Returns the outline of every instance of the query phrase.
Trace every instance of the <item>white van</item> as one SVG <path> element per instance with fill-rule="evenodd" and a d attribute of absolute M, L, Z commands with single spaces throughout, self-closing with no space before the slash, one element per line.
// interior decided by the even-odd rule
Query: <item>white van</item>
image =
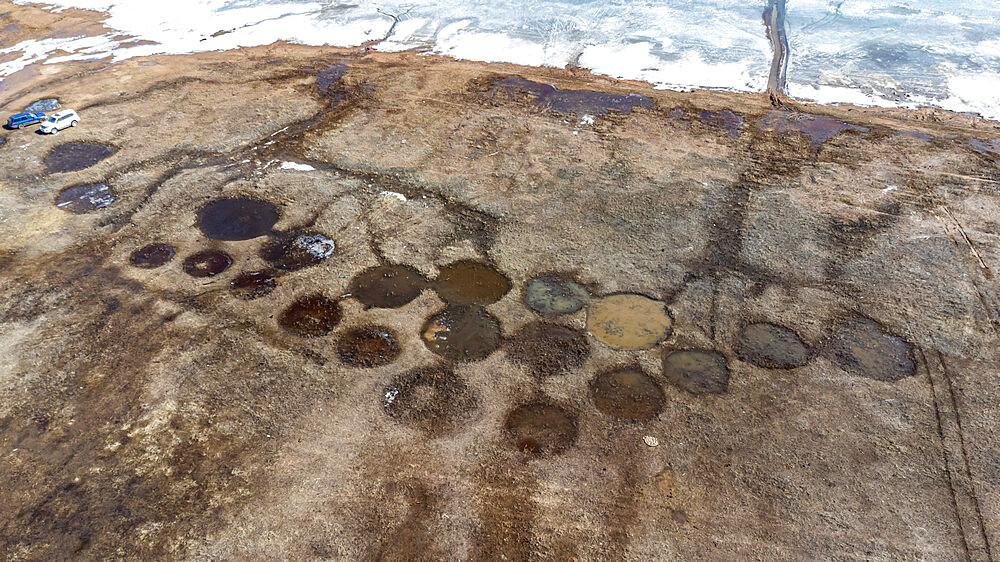
<path fill-rule="evenodd" d="M 40 132 L 45 133 L 54 133 L 59 131 L 68 127 L 75 127 L 79 122 L 79 116 L 73 109 L 65 109 L 52 114 L 40 124 Z"/>

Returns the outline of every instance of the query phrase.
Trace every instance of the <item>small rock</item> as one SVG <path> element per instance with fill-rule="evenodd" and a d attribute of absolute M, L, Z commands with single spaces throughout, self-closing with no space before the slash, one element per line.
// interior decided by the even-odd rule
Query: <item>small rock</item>
<path fill-rule="evenodd" d="M 648 435 L 643 437 L 643 440 L 646 445 L 650 447 L 656 447 L 660 444 L 657 438 L 653 436 Z"/>

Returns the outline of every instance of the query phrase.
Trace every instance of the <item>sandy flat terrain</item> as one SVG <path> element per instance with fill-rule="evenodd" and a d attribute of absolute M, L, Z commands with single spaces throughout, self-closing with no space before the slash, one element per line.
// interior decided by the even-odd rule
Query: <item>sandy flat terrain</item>
<path fill-rule="evenodd" d="M 1000 309 L 996 273 L 1000 265 L 1000 128 L 996 123 L 931 109 L 914 111 L 771 104 L 766 96 L 708 92 L 674 93 L 568 70 L 460 62 L 434 57 L 278 44 L 239 51 L 31 66 L 0 84 L 4 116 L 45 97 L 79 111 L 81 125 L 47 137 L 30 128 L 0 132 L 0 468 L 6 499 L 0 503 L 0 558 L 441 559 L 913 558 L 990 560 L 1000 552 L 1000 390 Z M 96 16 L 3 5 L 22 33 L 101 32 Z"/>

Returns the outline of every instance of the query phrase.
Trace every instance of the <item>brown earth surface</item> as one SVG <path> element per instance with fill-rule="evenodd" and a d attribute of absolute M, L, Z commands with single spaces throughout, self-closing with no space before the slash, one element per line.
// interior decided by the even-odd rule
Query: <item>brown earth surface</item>
<path fill-rule="evenodd" d="M 50 96 L 81 113 L 81 125 L 47 137 L 28 129 L 0 132 L 0 477 L 0 558 L 9 559 L 735 559 L 804 558 L 990 560 L 1000 554 L 1000 346 L 998 156 L 982 144 L 1000 136 L 998 124 L 938 110 L 885 110 L 838 106 L 771 105 L 766 95 L 661 91 L 584 72 L 455 61 L 438 57 L 278 44 L 238 51 L 31 66 L 0 84 L 4 115 Z M 97 17 L 3 4 L 7 17 L 38 38 L 67 27 L 102 34 Z"/>

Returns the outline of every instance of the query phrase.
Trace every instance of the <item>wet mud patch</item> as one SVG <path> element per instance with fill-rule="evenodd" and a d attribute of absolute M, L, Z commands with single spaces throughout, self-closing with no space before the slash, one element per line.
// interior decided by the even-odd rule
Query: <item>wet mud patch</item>
<path fill-rule="evenodd" d="M 663 376 L 677 387 L 690 393 L 696 395 L 724 393 L 728 387 L 729 373 L 725 357 L 718 353 L 710 351 L 694 350 L 686 350 L 669 353 L 663 360 Z"/>
<path fill-rule="evenodd" d="M 44 160 L 47 173 L 63 173 L 81 170 L 92 166 L 114 154 L 115 150 L 112 146 L 90 142 L 71 142 L 56 146 L 50 151 Z"/>
<path fill-rule="evenodd" d="M 230 288 L 233 294 L 245 300 L 251 300 L 265 296 L 271 293 L 277 287 L 277 281 L 274 272 L 269 270 L 243 272 L 231 281 Z"/>
<path fill-rule="evenodd" d="M 103 183 L 72 186 L 64 189 L 58 194 L 55 200 L 56 207 L 77 214 L 86 214 L 109 206 L 116 200 L 116 196 L 110 187 Z"/>
<path fill-rule="evenodd" d="M 48 112 L 57 109 L 60 105 L 59 99 L 54 98 L 49 98 L 45 99 L 37 100 L 24 107 L 24 112 Z"/>
<path fill-rule="evenodd" d="M 343 363 L 356 367 L 369 368 L 389 364 L 396 360 L 402 351 L 396 341 L 396 337 L 393 331 L 383 326 L 365 326 L 349 330 L 340 335 L 337 347 L 338 355 Z"/>
<path fill-rule="evenodd" d="M 699 113 L 699 121 L 711 127 L 726 131 L 730 137 L 735 138 L 739 136 L 744 123 L 743 118 L 727 108 L 720 111 L 712 111 L 704 110 Z"/>
<path fill-rule="evenodd" d="M 873 320 L 859 318 L 851 321 L 837 329 L 831 339 L 828 350 L 834 360 L 843 368 L 850 373 L 882 381 L 896 381 L 915 374 L 915 364 L 913 359 L 911 346 L 900 338 L 887 333 Z"/>
<path fill-rule="evenodd" d="M 480 306 L 450 306 L 430 317 L 421 329 L 421 335 L 425 345 L 433 352 L 451 361 L 476 361 L 484 359 L 499 348 L 502 336 L 499 321 Z"/>
<path fill-rule="evenodd" d="M 592 300 L 587 310 L 587 329 L 597 339 L 615 348 L 631 350 L 652 348 L 669 337 L 672 327 L 672 320 L 664 303 L 638 294 L 618 294 Z"/>
<path fill-rule="evenodd" d="M 383 265 L 365 270 L 353 278 L 348 292 L 366 307 L 385 308 L 396 308 L 406 305 L 417 297 L 427 286 L 427 280 L 415 269 L 404 265 Z"/>
<path fill-rule="evenodd" d="M 152 269 L 160 267 L 171 261 L 175 254 L 174 248 L 170 245 L 159 243 L 153 243 L 138 249 L 131 253 L 129 260 L 130 266 L 147 269 Z"/>
<path fill-rule="evenodd" d="M 542 456 L 559 454 L 571 447 L 576 441 L 578 434 L 576 416 L 564 408 L 544 402 L 534 402 L 517 406 L 508 413 L 504 422 L 504 430 L 509 436 L 511 445 L 518 450 L 534 456 Z"/>
<path fill-rule="evenodd" d="M 281 216 L 278 208 L 270 202 L 246 197 L 216 199 L 205 204 L 198 210 L 196 225 L 206 237 L 214 240 L 231 241 L 246 240 L 269 234 Z"/>
<path fill-rule="evenodd" d="M 984 141 L 974 138 L 970 138 L 969 141 L 974 151 L 982 155 L 995 156 L 1000 156 L 1000 138 Z"/>
<path fill-rule="evenodd" d="M 458 428 L 462 422 L 470 419 L 478 406 L 478 399 L 472 390 L 448 367 L 443 364 L 415 369 L 397 376 L 383 391 L 382 402 L 384 410 L 388 416 L 401 423 L 418 429 L 431 436 L 439 436 L 452 432 Z"/>
<path fill-rule="evenodd" d="M 554 316 L 573 313 L 579 310 L 590 301 L 590 295 L 586 288 L 570 279 L 555 275 L 546 275 L 533 278 L 526 284 L 524 292 L 524 303 L 530 309 L 544 316 Z"/>
<path fill-rule="evenodd" d="M 201 278 L 213 277 L 227 270 L 232 263 L 232 258 L 227 254 L 223 252 L 215 250 L 206 250 L 188 256 L 184 261 L 182 267 L 185 272 L 192 277 Z"/>
<path fill-rule="evenodd" d="M 584 333 L 562 325 L 545 322 L 536 322 L 525 325 L 509 338 L 505 346 L 508 355 L 516 361 L 529 367 L 530 373 L 539 378 L 564 374 L 569 370 L 584 364 L 590 353 L 589 341 Z"/>
<path fill-rule="evenodd" d="M 294 271 L 321 263 L 331 256 L 335 250 L 335 245 L 334 241 L 319 233 L 308 231 L 291 231 L 274 234 L 271 240 L 261 247 L 259 255 L 273 267 L 287 271 Z"/>
<path fill-rule="evenodd" d="M 490 264 L 473 260 L 461 260 L 441 267 L 437 278 L 433 284 L 434 289 L 445 302 L 452 305 L 484 305 L 493 303 L 499 300 L 511 290 L 511 281 Z"/>
<path fill-rule="evenodd" d="M 339 63 L 334 64 L 319 72 L 316 77 L 316 82 L 318 87 L 322 93 L 326 94 L 330 93 L 330 87 L 339 81 L 346 73 L 348 69 L 346 64 Z"/>
<path fill-rule="evenodd" d="M 856 131 L 862 133 L 868 133 L 868 128 L 852 125 L 826 116 L 780 111 L 770 111 L 756 121 L 756 126 L 759 130 L 780 133 L 802 133 L 810 139 L 810 147 L 814 150 L 830 139 L 844 131 Z"/>
<path fill-rule="evenodd" d="M 561 90 L 551 85 L 528 80 L 518 76 L 507 76 L 493 81 L 491 96 L 502 89 L 508 97 L 515 98 L 523 93 L 533 98 L 532 103 L 539 107 L 551 109 L 560 113 L 582 115 L 605 115 L 609 110 L 629 115 L 635 107 L 654 108 L 653 100 L 637 94 L 620 95 L 594 91 L 576 90 Z"/>
<path fill-rule="evenodd" d="M 806 364 L 810 357 L 809 351 L 797 334 L 789 328 L 769 323 L 756 323 L 745 326 L 739 336 L 737 343 L 737 353 L 741 359 L 760 367 L 776 369 L 788 369 L 802 366 Z"/>
<path fill-rule="evenodd" d="M 590 383 L 590 392 L 595 405 L 601 411 L 611 416 L 625 420 L 644 421 L 656 418 L 662 410 L 665 403 L 665 398 L 662 388 L 654 379 L 636 368 L 625 368 L 599 374 Z"/>
<path fill-rule="evenodd" d="M 342 311 L 339 303 L 322 295 L 311 295 L 299 299 L 293 303 L 282 312 L 278 320 L 279 325 L 289 332 L 302 337 L 318 337 L 327 335 L 342 320 Z"/>

